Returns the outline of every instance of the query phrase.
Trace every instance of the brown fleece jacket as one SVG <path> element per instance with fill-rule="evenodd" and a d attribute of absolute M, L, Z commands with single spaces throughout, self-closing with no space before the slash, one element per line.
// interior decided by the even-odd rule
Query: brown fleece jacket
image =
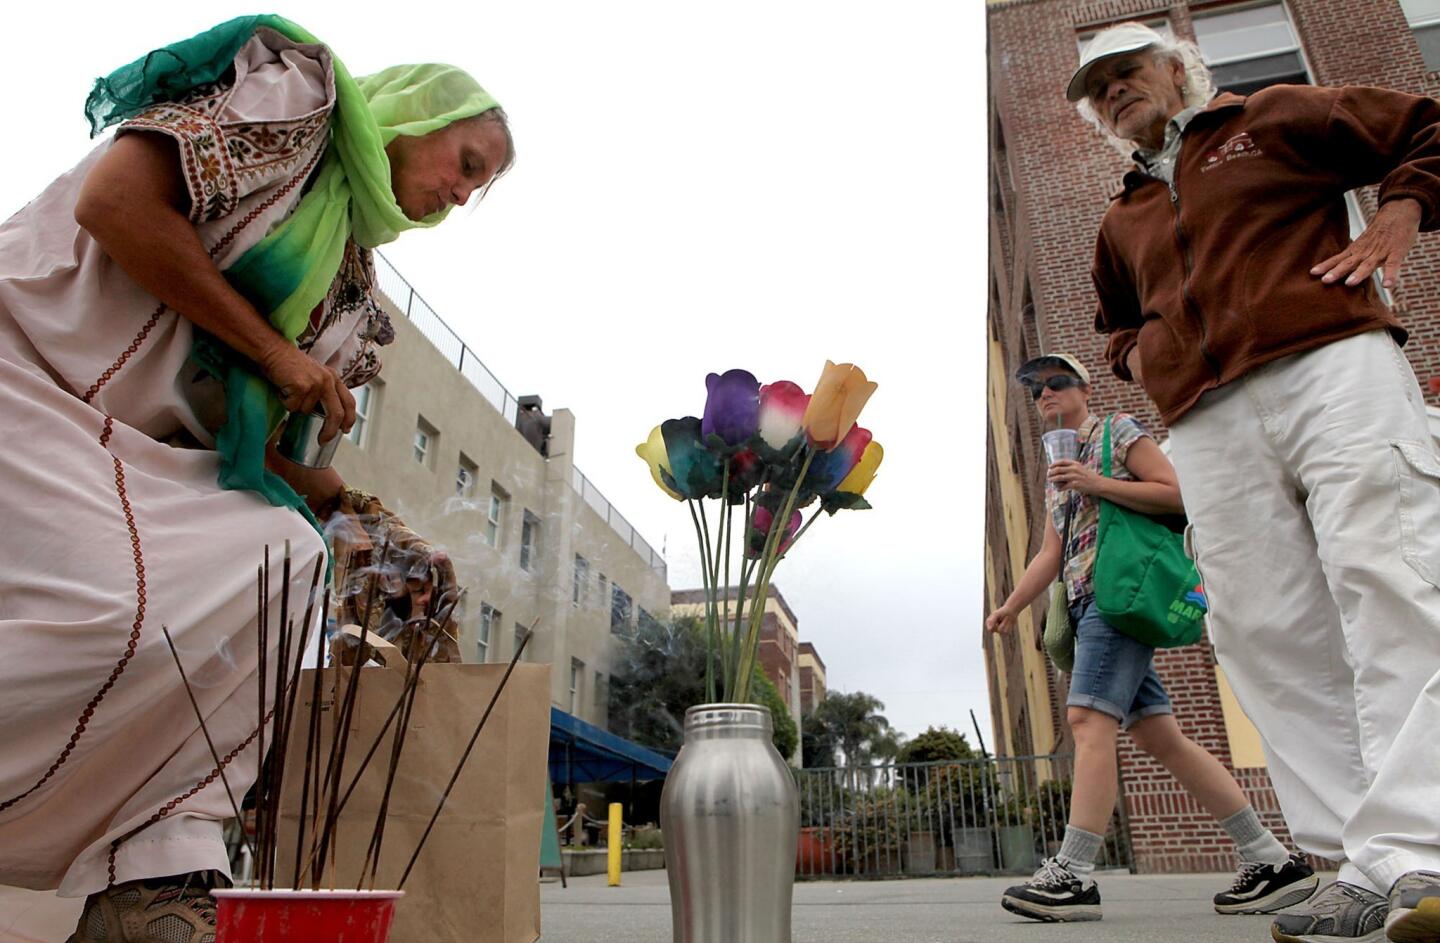
<path fill-rule="evenodd" d="M 1369 87 L 1272 86 L 1246 98 L 1224 93 L 1191 120 L 1184 132 L 1173 186 L 1135 170 L 1128 173 L 1101 223 L 1092 274 L 1098 297 L 1096 329 L 1110 336 L 1106 354 L 1117 377 L 1132 381 L 1126 358 L 1138 344 L 1144 386 L 1167 424 L 1177 421 L 1207 391 L 1234 380 L 1261 364 L 1370 330 L 1389 328 L 1402 344 L 1406 334 L 1369 279 L 1356 287 L 1324 283 L 1309 270 L 1350 243 L 1344 192 L 1380 182 L 1379 200 L 1414 198 L 1422 207 L 1421 230 L 1440 227 L 1440 104 L 1431 99 Z"/>

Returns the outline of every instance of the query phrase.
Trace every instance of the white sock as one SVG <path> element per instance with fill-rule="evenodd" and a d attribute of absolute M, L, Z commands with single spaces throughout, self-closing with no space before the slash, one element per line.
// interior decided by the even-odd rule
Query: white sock
<path fill-rule="evenodd" d="M 1095 869 L 1095 860 L 1099 853 L 1103 844 L 1103 836 L 1080 829 L 1072 825 L 1067 825 L 1061 847 L 1055 859 L 1081 879 L 1089 877 Z"/>
<path fill-rule="evenodd" d="M 1284 865 L 1289 858 L 1289 852 L 1260 821 L 1253 807 L 1247 807 L 1219 822 L 1236 844 L 1242 862 L 1262 863 L 1278 867 Z"/>

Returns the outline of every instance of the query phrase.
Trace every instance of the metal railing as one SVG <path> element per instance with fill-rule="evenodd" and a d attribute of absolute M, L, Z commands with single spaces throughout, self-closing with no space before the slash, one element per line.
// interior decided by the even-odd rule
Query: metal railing
<path fill-rule="evenodd" d="M 654 569 L 664 578 L 667 571 L 667 565 L 664 559 L 614 507 L 578 468 L 572 468 L 572 487 L 594 511 L 609 524 L 614 531 Z"/>
<path fill-rule="evenodd" d="M 907 875 L 1031 873 L 1043 858 L 1057 853 L 1068 822 L 1073 754 L 795 770 L 800 797 L 800 832 L 796 876 L 809 878 L 844 876 L 879 877 Z M 1129 867 L 1132 861 L 1125 822 L 1112 819 L 1098 863 L 1101 867 Z"/>
<path fill-rule="evenodd" d="M 378 250 L 374 255 L 378 289 L 447 359 L 513 427 L 518 413 L 518 401 L 388 260 Z M 573 487 L 651 567 L 665 574 L 667 569 L 665 561 L 614 508 L 577 468 L 574 472 Z"/>

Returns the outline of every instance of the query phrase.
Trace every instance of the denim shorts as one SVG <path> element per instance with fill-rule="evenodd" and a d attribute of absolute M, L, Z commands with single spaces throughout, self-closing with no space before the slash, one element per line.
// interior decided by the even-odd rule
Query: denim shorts
<path fill-rule="evenodd" d="M 1143 717 L 1174 712 L 1153 664 L 1154 649 L 1111 627 L 1099 614 L 1092 595 L 1072 604 L 1070 614 L 1076 633 L 1076 647 L 1067 705 L 1093 709 L 1114 717 L 1127 729 Z"/>

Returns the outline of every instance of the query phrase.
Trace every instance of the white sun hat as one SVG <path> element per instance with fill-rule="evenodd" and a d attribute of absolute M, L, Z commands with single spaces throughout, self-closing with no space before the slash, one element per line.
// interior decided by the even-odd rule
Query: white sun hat
<path fill-rule="evenodd" d="M 1139 23 L 1127 22 L 1103 30 L 1091 39 L 1082 52 L 1079 65 L 1067 88 L 1067 99 L 1071 102 L 1077 102 L 1086 97 L 1086 81 L 1092 66 L 1103 60 L 1163 44 L 1165 40 L 1159 33 Z"/>

